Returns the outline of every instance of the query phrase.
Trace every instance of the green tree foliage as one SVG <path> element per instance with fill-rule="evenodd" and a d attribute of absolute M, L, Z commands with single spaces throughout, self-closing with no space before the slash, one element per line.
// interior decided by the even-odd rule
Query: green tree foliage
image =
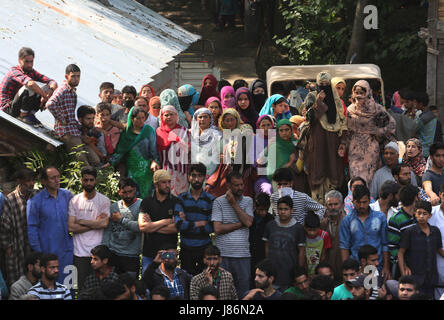
<path fill-rule="evenodd" d="M 376 64 L 380 66 L 385 84 L 386 91 L 390 92 L 403 87 L 410 87 L 418 89 L 425 89 L 426 61 L 426 47 L 423 41 L 417 34 L 421 27 L 427 27 L 427 2 L 418 0 L 407 1 L 403 0 L 375 0 L 368 3 L 378 7 L 378 30 L 366 30 L 364 46 L 364 62 Z M 284 21 L 285 32 L 280 35 L 275 35 L 274 39 L 279 49 L 288 56 L 289 63 L 297 65 L 332 64 L 344 64 L 351 37 L 356 5 L 356 0 L 280 0 L 279 5 L 279 10 Z M 406 65 L 415 66 L 407 69 Z"/>

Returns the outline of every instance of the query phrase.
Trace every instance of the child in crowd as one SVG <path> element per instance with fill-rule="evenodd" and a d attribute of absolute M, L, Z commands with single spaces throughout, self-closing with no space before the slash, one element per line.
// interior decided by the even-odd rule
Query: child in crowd
<path fill-rule="evenodd" d="M 305 246 L 307 266 L 308 273 L 310 277 L 314 276 L 316 267 L 319 263 L 324 261 L 326 257 L 326 253 L 332 246 L 331 242 L 330 237 L 327 231 L 320 229 L 320 218 L 313 211 L 309 211 L 306 216 L 304 223 L 304 227 L 306 238 L 306 242 Z"/>
<path fill-rule="evenodd" d="M 111 104 L 104 102 L 102 102 L 97 105 L 96 128 L 103 134 L 105 142 L 105 146 L 107 154 L 106 159 L 109 160 L 110 156 L 113 154 L 119 140 L 120 136 L 120 129 L 114 126 L 110 123 L 111 117 Z"/>

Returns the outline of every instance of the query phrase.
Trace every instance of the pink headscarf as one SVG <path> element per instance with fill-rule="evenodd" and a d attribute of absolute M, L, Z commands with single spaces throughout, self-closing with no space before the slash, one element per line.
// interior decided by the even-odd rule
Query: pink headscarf
<path fill-rule="evenodd" d="M 233 87 L 229 86 L 225 86 L 221 89 L 220 96 L 221 97 L 220 99 L 222 106 L 223 110 L 227 109 L 228 108 L 234 108 L 235 106 L 235 92 Z M 225 97 L 229 92 L 232 96 L 229 101 L 225 101 Z"/>

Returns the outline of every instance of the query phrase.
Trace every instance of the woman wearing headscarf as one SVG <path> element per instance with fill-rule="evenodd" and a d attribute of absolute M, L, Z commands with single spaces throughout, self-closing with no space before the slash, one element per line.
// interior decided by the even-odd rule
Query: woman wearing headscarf
<path fill-rule="evenodd" d="M 335 88 L 339 98 L 343 106 L 344 110 L 344 114 L 346 117 L 347 112 L 347 108 L 344 101 L 342 99 L 342 95 L 343 97 L 346 87 L 346 83 L 344 79 L 340 77 L 335 77 L 331 79 L 331 81 L 332 87 Z"/>
<path fill-rule="evenodd" d="M 422 180 L 422 176 L 425 171 L 426 167 L 426 161 L 423 156 L 422 149 L 422 144 L 420 140 L 416 138 L 412 138 L 407 141 L 406 146 L 406 151 L 403 157 L 402 162 L 406 164 L 410 167 L 417 178 L 421 182 Z"/>
<path fill-rule="evenodd" d="M 204 105 L 208 98 L 213 97 L 218 97 L 219 99 L 219 93 L 217 90 L 218 81 L 217 80 L 212 74 L 208 74 L 203 78 L 202 83 L 202 85 L 200 93 L 200 95 L 198 103 L 200 105 Z"/>
<path fill-rule="evenodd" d="M 153 87 L 151 85 L 147 84 L 146 84 L 141 87 L 141 88 L 138 95 L 141 96 L 145 97 L 148 101 L 149 102 L 151 98 L 155 96 L 155 92 Z"/>
<path fill-rule="evenodd" d="M 175 91 L 171 89 L 166 89 L 161 92 L 160 97 L 161 105 L 162 109 L 165 106 L 169 105 L 175 107 L 179 117 L 178 124 L 186 128 L 189 128 L 189 124 L 183 111 L 180 105 L 180 103 L 177 95 Z"/>
<path fill-rule="evenodd" d="M 253 196 L 253 181 L 255 181 L 255 173 L 247 162 L 252 163 L 252 161 L 246 161 L 250 155 L 247 149 L 247 138 L 253 140 L 254 133 L 250 125 L 243 123 L 237 111 L 233 108 L 228 108 L 223 113 L 219 119 L 219 128 L 223 134 L 223 138 L 221 141 L 221 146 L 220 163 L 215 172 L 211 175 L 207 181 L 206 191 L 217 197 L 224 195 L 227 192 L 226 179 L 227 174 L 234 170 L 242 174 L 244 182 L 244 195 Z M 244 135 L 246 139 L 242 139 L 239 133 Z"/>
<path fill-rule="evenodd" d="M 266 82 L 260 79 L 257 79 L 250 83 L 250 84 L 249 88 L 253 98 L 253 105 L 254 105 L 257 112 L 259 113 L 262 108 L 263 107 L 268 96 Z"/>
<path fill-rule="evenodd" d="M 211 111 L 207 108 L 199 108 L 194 114 L 191 127 L 191 164 L 202 162 L 207 168 L 207 174 L 206 179 L 214 173 L 219 164 L 220 158 L 220 141 L 222 137 L 222 134 L 217 127 L 215 127 Z"/>
<path fill-rule="evenodd" d="M 228 108 L 234 108 L 236 103 L 235 94 L 234 88 L 230 86 L 226 86 L 222 88 L 220 94 L 220 102 L 221 100 L 223 110 L 225 110 Z"/>
<path fill-rule="evenodd" d="M 394 137 L 396 124 L 394 118 L 386 111 L 384 107 L 376 103 L 373 98 L 371 88 L 367 81 L 363 80 L 358 80 L 352 88 L 352 97 L 353 103 L 347 108 L 347 125 L 348 129 L 347 138 L 347 150 L 349 162 L 350 174 L 351 177 L 359 176 L 363 178 L 369 186 L 376 171 L 381 165 L 381 147 L 391 141 L 397 141 Z"/>
<path fill-rule="evenodd" d="M 193 116 L 195 111 L 194 108 L 196 104 L 197 106 L 199 99 L 199 94 L 194 87 L 190 84 L 186 84 L 178 88 L 178 96 L 181 107 L 185 114 L 186 114 L 187 111 L 192 119 Z"/>
<path fill-rule="evenodd" d="M 274 94 L 265 101 L 264 105 L 260 111 L 258 115 L 270 115 L 274 117 L 278 121 L 282 119 L 290 119 L 292 115 L 290 109 L 288 101 L 283 95 L 279 94 Z"/>
<path fill-rule="evenodd" d="M 160 114 L 161 107 L 161 103 L 160 98 L 161 97 L 155 96 L 151 98 L 149 102 L 149 112 L 153 117 L 158 118 Z"/>
<path fill-rule="evenodd" d="M 254 166 L 257 170 L 258 178 L 254 185 L 254 190 L 255 194 L 262 192 L 264 192 L 270 195 L 272 194 L 272 185 L 266 174 L 267 166 L 267 147 L 272 144 L 276 142 L 276 136 L 274 130 L 271 130 L 276 128 L 276 121 L 273 116 L 268 115 L 264 115 L 259 117 L 256 123 L 256 134 L 254 137 L 254 142 L 252 148 L 251 147 L 253 153 L 252 157 L 254 160 Z"/>
<path fill-rule="evenodd" d="M 235 95 L 235 108 L 238 112 L 240 116 L 242 121 L 251 125 L 255 132 L 256 127 L 256 123 L 259 117 L 257 111 L 255 110 L 251 93 L 249 89 L 244 87 L 237 88 Z"/>
<path fill-rule="evenodd" d="M 160 126 L 156 129 L 157 137 L 157 147 L 161 168 L 169 172 L 171 176 L 171 193 L 176 196 L 184 192 L 188 191 L 188 187 L 187 174 L 189 169 L 190 157 L 189 147 L 190 142 L 189 131 L 178 123 L 179 119 L 179 116 L 176 108 L 170 105 L 162 107 L 160 115 Z"/>
<path fill-rule="evenodd" d="M 219 129 L 217 126 L 218 126 L 220 116 L 221 116 L 223 111 L 222 109 L 222 105 L 220 99 L 216 97 L 210 97 L 205 103 L 205 108 L 207 108 L 211 111 L 213 118 L 214 125 Z"/>
<path fill-rule="evenodd" d="M 124 161 L 126 165 L 128 177 L 132 178 L 138 184 L 139 193 L 139 197 L 143 198 L 149 194 L 152 184 L 153 174 L 159 167 L 159 162 L 156 144 L 156 133 L 152 127 L 144 123 L 147 115 L 144 109 L 137 107 L 133 107 L 128 114 L 128 120 L 126 128 L 121 134 L 115 152 L 109 162 L 114 165 L 119 162 Z"/>
<path fill-rule="evenodd" d="M 320 72 L 317 76 L 317 81 L 318 91 L 312 91 L 308 93 L 304 102 L 304 106 L 307 111 L 304 125 L 308 130 L 305 137 L 300 138 L 306 141 L 303 156 L 305 166 L 312 198 L 318 202 L 324 204 L 326 193 L 333 189 L 339 189 L 345 182 L 345 175 L 343 154 L 339 155 L 340 144 L 343 132 L 347 129 L 343 106 L 339 98 L 336 90 L 332 87 L 330 74 L 326 72 Z M 301 137 L 303 134 L 304 129 L 301 128 Z M 341 149 L 346 148 L 342 145 Z"/>

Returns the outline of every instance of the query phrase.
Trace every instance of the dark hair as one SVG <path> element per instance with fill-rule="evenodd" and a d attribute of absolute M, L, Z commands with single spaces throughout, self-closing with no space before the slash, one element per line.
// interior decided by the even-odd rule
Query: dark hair
<path fill-rule="evenodd" d="M 435 142 L 437 143 L 434 143 L 430 146 L 429 151 L 430 155 L 433 156 L 434 156 L 435 153 L 439 150 L 440 150 L 444 149 L 444 144 L 440 142 Z"/>
<path fill-rule="evenodd" d="M 433 111 L 438 110 L 438 106 L 434 105 L 430 105 L 429 108 L 432 112 Z"/>
<path fill-rule="evenodd" d="M 34 52 L 31 48 L 27 47 L 23 47 L 19 50 L 18 54 L 18 58 L 20 59 L 24 59 L 26 56 L 30 55 L 34 57 L 35 57 L 35 53 Z"/>
<path fill-rule="evenodd" d="M 138 189 L 136 188 L 138 187 L 136 182 L 132 179 L 128 177 L 123 177 L 125 178 L 121 178 L 118 184 L 118 188 L 121 190 L 128 186 L 131 187 Z"/>
<path fill-rule="evenodd" d="M 162 285 L 160 285 L 153 288 L 150 293 L 151 293 L 151 300 L 153 295 L 158 295 L 163 297 L 167 300 L 170 299 L 171 294 L 169 290 L 169 289 Z"/>
<path fill-rule="evenodd" d="M 358 252 L 358 256 L 359 260 L 363 259 L 367 259 L 370 255 L 378 254 L 378 252 L 376 248 L 375 247 L 368 244 L 361 246 Z"/>
<path fill-rule="evenodd" d="M 409 89 L 405 88 L 401 88 L 403 89 L 398 90 L 399 95 L 402 99 L 409 100 L 413 100 L 413 92 Z"/>
<path fill-rule="evenodd" d="M 400 188 L 399 193 L 400 201 L 403 206 L 409 206 L 413 204 L 416 196 L 418 195 L 419 191 L 418 187 L 416 187 L 410 184 L 407 185 Z"/>
<path fill-rule="evenodd" d="M 90 114 L 95 114 L 96 112 L 94 108 L 90 106 L 86 105 L 81 105 L 77 110 L 77 116 L 79 119 L 84 117 Z"/>
<path fill-rule="evenodd" d="M 105 110 L 108 110 L 111 115 L 112 109 L 112 107 L 110 103 L 106 102 L 99 102 L 96 107 L 96 111 L 97 113 L 101 113 Z"/>
<path fill-rule="evenodd" d="M 108 259 L 108 263 L 111 258 L 112 254 L 108 246 L 104 245 L 98 245 L 91 249 L 91 255 L 99 257 L 101 260 Z"/>
<path fill-rule="evenodd" d="M 264 192 L 259 192 L 261 193 L 256 194 L 255 199 L 254 198 L 256 207 L 265 207 L 269 208 L 271 204 L 270 197 L 270 195 Z"/>
<path fill-rule="evenodd" d="M 107 300 L 113 300 L 118 297 L 124 293 L 125 293 L 126 289 L 123 283 L 119 280 L 111 280 L 113 281 L 107 280 L 109 281 L 103 281 L 100 287 L 101 294 L 104 299 Z"/>
<path fill-rule="evenodd" d="M 271 260 L 267 258 L 263 260 L 256 265 L 256 269 L 258 269 L 265 273 L 267 277 L 275 276 L 275 269 L 273 264 Z"/>
<path fill-rule="evenodd" d="M 214 296 L 217 299 L 219 299 L 219 293 L 217 289 L 213 286 L 211 285 L 206 286 L 201 288 L 200 289 L 198 293 L 198 300 L 203 300 L 204 297 L 208 295 Z"/>
<path fill-rule="evenodd" d="M 304 267 L 300 266 L 295 266 L 297 267 L 292 268 L 290 272 L 291 282 L 292 282 L 297 278 L 303 275 L 309 276 L 307 271 Z"/>
<path fill-rule="evenodd" d="M 238 171 L 234 171 L 234 170 L 229 173 L 228 173 L 226 177 L 226 181 L 227 183 L 231 183 L 231 182 L 233 178 L 237 179 L 241 179 L 243 178 L 241 173 Z"/>
<path fill-rule="evenodd" d="M 318 215 L 317 215 L 312 211 L 308 211 L 306 217 L 305 215 L 304 226 L 307 228 L 319 228 L 320 226 L 320 219 Z"/>
<path fill-rule="evenodd" d="M 207 169 L 205 165 L 203 163 L 199 162 L 200 163 L 194 163 L 190 165 L 189 171 L 189 175 L 191 175 L 191 172 L 194 171 L 195 171 L 201 174 L 206 175 L 207 171 Z"/>
<path fill-rule="evenodd" d="M 346 259 L 342 264 L 342 271 L 346 270 L 350 270 L 351 269 L 355 271 L 359 271 L 360 267 L 360 266 L 359 262 L 354 259 L 350 258 L 348 259 Z"/>
<path fill-rule="evenodd" d="M 216 246 L 210 243 L 205 249 L 204 252 L 204 256 L 219 256 L 220 258 L 221 254 L 220 249 Z"/>
<path fill-rule="evenodd" d="M 225 79 L 222 79 L 218 81 L 217 88 L 219 92 L 220 92 L 223 87 L 226 86 L 231 86 L 231 83 Z"/>
<path fill-rule="evenodd" d="M 41 252 L 29 252 L 25 257 L 24 263 L 25 269 L 25 274 L 28 270 L 27 269 L 28 265 L 33 265 L 39 260 L 41 260 L 42 254 Z"/>
<path fill-rule="evenodd" d="M 124 93 L 131 94 L 134 96 L 134 99 L 137 95 L 137 91 L 135 87 L 133 86 L 127 85 L 123 87 L 121 93 L 124 94 Z"/>
<path fill-rule="evenodd" d="M 357 181 L 359 181 L 363 182 L 364 185 L 367 186 L 367 184 L 365 180 L 361 177 L 358 176 L 353 178 L 350 181 L 350 189 L 352 185 Z"/>
<path fill-rule="evenodd" d="M 71 64 L 67 66 L 65 70 L 65 74 L 67 75 L 71 73 L 77 72 L 81 72 L 80 68 L 76 65 L 75 64 Z"/>
<path fill-rule="evenodd" d="M 281 82 L 273 82 L 271 85 L 271 94 L 273 94 L 279 92 L 284 92 L 285 90 L 284 84 Z"/>
<path fill-rule="evenodd" d="M 110 82 L 105 82 L 101 83 L 101 84 L 99 88 L 100 92 L 101 92 L 106 89 L 112 89 L 114 92 L 114 84 Z"/>
<path fill-rule="evenodd" d="M 368 196 L 370 199 L 370 192 L 366 185 L 359 185 L 357 186 L 356 186 L 353 192 L 353 201 L 358 201 L 362 199 L 363 197 Z"/>
<path fill-rule="evenodd" d="M 422 200 L 419 200 L 415 205 L 415 212 L 418 209 L 422 209 L 426 211 L 430 214 L 431 214 L 432 210 L 432 206 L 430 202 Z"/>
<path fill-rule="evenodd" d="M 85 175 L 91 175 L 95 177 L 96 179 L 97 177 L 97 171 L 94 167 L 88 166 L 84 167 L 81 171 L 81 177 L 83 177 Z"/>
<path fill-rule="evenodd" d="M 429 104 L 429 97 L 427 93 L 425 92 L 417 92 L 416 94 L 415 92 L 414 99 L 412 99 L 420 103 L 421 105 L 426 106 Z"/>
<path fill-rule="evenodd" d="M 35 179 L 35 172 L 27 168 L 22 168 L 18 170 L 15 175 L 15 179 L 17 179 L 29 181 Z"/>
<path fill-rule="evenodd" d="M 306 292 L 305 291 L 299 299 L 300 300 L 322 300 L 322 299 L 321 295 L 317 292 L 311 289 Z"/>
<path fill-rule="evenodd" d="M 322 275 L 317 275 L 311 280 L 310 285 L 309 285 L 311 289 L 327 292 L 325 293 L 333 292 L 335 285 L 334 281 L 330 276 Z"/>
<path fill-rule="evenodd" d="M 403 275 L 405 276 L 401 276 L 398 280 L 398 285 L 401 284 L 410 284 L 414 286 L 414 290 L 417 290 L 418 286 L 418 284 L 416 280 L 413 276 L 409 275 Z"/>
<path fill-rule="evenodd" d="M 332 266 L 328 263 L 323 261 L 324 262 L 320 262 L 315 268 L 315 274 L 318 275 L 319 273 L 319 269 L 324 268 L 329 268 L 332 273 L 333 271 L 333 270 Z"/>
<path fill-rule="evenodd" d="M 146 118 L 148 114 L 143 108 L 139 107 L 133 107 L 132 110 L 131 115 L 131 119 L 132 119 L 136 118 L 139 113 L 143 113 L 145 115 L 145 119 Z"/>
<path fill-rule="evenodd" d="M 409 165 L 405 163 L 400 163 L 402 164 L 397 164 L 392 168 L 391 172 L 393 176 L 399 176 L 401 169 L 406 167 L 409 168 L 411 167 Z"/>
<path fill-rule="evenodd" d="M 149 103 L 148 99 L 146 97 L 142 96 L 138 96 L 135 98 L 135 102 L 136 102 L 141 99 L 145 100 L 148 104 Z"/>
<path fill-rule="evenodd" d="M 292 169 L 288 168 L 280 168 L 276 170 L 272 176 L 272 180 L 277 182 L 282 181 L 288 181 L 293 182 L 293 174 Z"/>
<path fill-rule="evenodd" d="M 288 195 L 283 197 L 282 197 L 278 199 L 277 204 L 277 208 L 279 205 L 279 204 L 283 203 L 287 205 L 292 209 L 293 207 L 293 199 L 289 196 Z"/>
<path fill-rule="evenodd" d="M 390 180 L 386 180 L 381 186 L 379 190 L 379 197 L 382 199 L 387 199 L 390 194 L 395 194 L 399 191 L 400 187 L 400 185 L 394 181 Z"/>
<path fill-rule="evenodd" d="M 47 180 L 48 178 L 47 170 L 48 171 L 50 169 L 56 169 L 58 171 L 60 170 L 54 166 L 47 166 L 49 167 L 45 167 L 41 170 L 40 175 L 41 179 L 43 180 Z"/>
<path fill-rule="evenodd" d="M 51 261 L 53 261 L 58 260 L 58 256 L 55 254 L 49 253 L 45 253 L 47 254 L 42 254 L 40 258 L 40 263 L 41 267 L 47 267 L 48 263 Z"/>
<path fill-rule="evenodd" d="M 248 87 L 248 83 L 244 80 L 242 79 L 238 79 L 234 81 L 233 86 L 235 92 L 238 88 L 243 87 L 249 88 Z"/>

